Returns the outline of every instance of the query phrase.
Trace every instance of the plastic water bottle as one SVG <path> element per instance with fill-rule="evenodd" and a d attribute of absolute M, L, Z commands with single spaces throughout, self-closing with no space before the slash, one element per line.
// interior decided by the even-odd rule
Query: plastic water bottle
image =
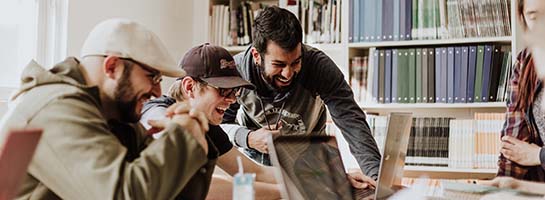
<path fill-rule="evenodd" d="M 243 168 L 241 159 L 238 155 L 237 160 L 237 162 L 239 170 L 237 174 L 235 174 L 233 182 L 233 199 L 240 200 L 254 200 L 255 195 L 253 185 L 255 177 L 255 174 L 245 173 L 243 173 Z"/>

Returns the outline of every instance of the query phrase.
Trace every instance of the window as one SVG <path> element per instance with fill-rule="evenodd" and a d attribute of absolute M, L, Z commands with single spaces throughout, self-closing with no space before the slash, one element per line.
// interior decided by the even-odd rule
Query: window
<path fill-rule="evenodd" d="M 0 5 L 0 100 L 6 100 L 11 92 L 18 87 L 21 73 L 24 67 L 33 59 L 43 66 L 51 66 L 55 63 L 61 61 L 66 55 L 66 24 L 67 4 L 68 0 L 1 0 Z"/>

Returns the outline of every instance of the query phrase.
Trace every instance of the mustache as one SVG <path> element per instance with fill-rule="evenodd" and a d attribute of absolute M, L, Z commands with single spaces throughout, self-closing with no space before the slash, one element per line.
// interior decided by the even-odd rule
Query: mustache
<path fill-rule="evenodd" d="M 279 75 L 275 75 L 271 78 L 275 79 L 275 78 L 290 79 L 288 78 L 283 76 L 278 74 Z M 294 73 L 290 80 L 293 79 L 295 79 L 297 77 L 298 73 L 296 72 L 294 72 Z"/>

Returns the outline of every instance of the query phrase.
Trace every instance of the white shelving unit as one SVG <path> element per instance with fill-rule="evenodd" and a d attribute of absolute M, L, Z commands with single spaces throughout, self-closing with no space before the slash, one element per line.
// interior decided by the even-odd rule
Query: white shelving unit
<path fill-rule="evenodd" d="M 337 44 L 307 44 L 325 52 L 338 66 L 345 76 L 347 82 L 349 77 L 349 66 L 350 58 L 357 56 L 362 56 L 367 55 L 376 48 L 389 48 L 419 46 L 425 47 L 442 46 L 457 44 L 471 44 L 492 43 L 511 44 L 513 61 L 516 57 L 516 53 L 520 50 L 519 39 L 516 34 L 521 30 L 516 27 L 516 20 L 515 16 L 516 0 L 511 0 L 511 16 L 512 36 L 500 37 L 470 38 L 435 40 L 386 41 L 384 42 L 366 42 L 348 43 L 349 9 L 348 0 L 342 0 L 341 7 L 341 43 Z M 479 112 L 505 112 L 505 102 L 473 103 L 460 104 L 430 103 L 400 104 L 380 104 L 364 102 L 359 102 L 360 107 L 367 112 L 377 113 L 380 115 L 386 115 L 391 112 L 413 112 L 415 117 L 453 117 L 463 119 L 468 119 L 473 117 L 474 113 Z M 488 179 L 494 177 L 497 171 L 496 169 L 458 169 L 435 167 L 411 166 L 406 166 L 404 176 L 409 177 L 419 177 L 426 174 L 429 178 L 469 178 Z M 218 4 L 228 4 L 229 0 L 208 0 L 202 1 L 198 0 L 194 2 L 194 13 L 202 13 L 202 16 L 195 17 L 194 27 L 195 45 L 208 41 L 208 26 L 202 24 L 207 24 L 211 5 Z M 225 48 L 233 54 L 246 50 L 247 46 L 230 46 Z M 287 6 L 287 0 L 278 0 L 278 4 L 281 8 Z M 270 0 L 252 0 L 255 2 L 272 1 Z"/>

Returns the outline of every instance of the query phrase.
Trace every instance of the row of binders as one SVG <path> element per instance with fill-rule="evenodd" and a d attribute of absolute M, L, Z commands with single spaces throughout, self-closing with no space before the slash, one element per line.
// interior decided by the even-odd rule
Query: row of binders
<path fill-rule="evenodd" d="M 350 13 L 349 18 L 349 42 L 365 42 L 411 40 L 436 39 L 460 38 L 475 37 L 488 37 L 507 36 L 511 35 L 510 8 L 511 7 L 510 0 L 383 0 L 349 0 Z"/>
<path fill-rule="evenodd" d="M 452 46 L 428 48 L 390 49 L 371 49 L 369 56 L 355 57 L 351 59 L 350 82 L 356 101 L 368 104 L 373 103 L 464 103 L 505 101 L 508 97 L 508 85 L 512 67 L 510 46 L 505 46 L 498 44 L 487 44 L 475 46 Z"/>

